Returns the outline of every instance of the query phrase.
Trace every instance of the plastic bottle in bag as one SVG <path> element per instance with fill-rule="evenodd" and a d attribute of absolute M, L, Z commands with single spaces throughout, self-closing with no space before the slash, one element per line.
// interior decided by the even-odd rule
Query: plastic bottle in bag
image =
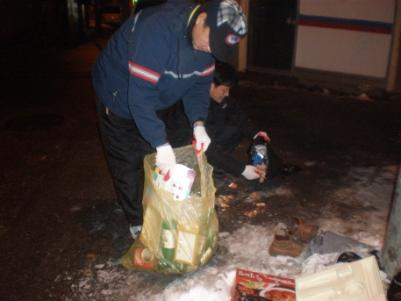
<path fill-rule="evenodd" d="M 257 137 L 253 142 L 251 149 L 251 153 L 250 156 L 251 164 L 255 166 L 260 165 L 266 165 L 267 168 L 269 161 L 268 163 L 267 143 L 262 137 Z"/>
<path fill-rule="evenodd" d="M 250 161 L 252 165 L 257 166 L 263 168 L 264 172 L 259 179 L 260 183 L 264 181 L 266 177 L 266 173 L 268 169 L 269 162 L 268 157 L 268 151 L 267 144 L 268 142 L 262 137 L 256 137 L 253 142 L 250 153 Z"/>
<path fill-rule="evenodd" d="M 162 221 L 161 242 L 161 252 L 163 256 L 164 259 L 169 262 L 173 262 L 174 258 L 175 251 L 176 245 L 176 241 L 177 233 L 176 235 L 177 228 L 177 224 L 175 220 L 164 220 Z"/>

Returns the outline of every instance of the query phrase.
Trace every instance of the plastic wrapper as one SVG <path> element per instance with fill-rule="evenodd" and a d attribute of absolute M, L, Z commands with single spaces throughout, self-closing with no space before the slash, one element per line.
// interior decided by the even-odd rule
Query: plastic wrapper
<path fill-rule="evenodd" d="M 181 164 L 194 170 L 196 175 L 193 181 L 191 191 L 185 199 L 177 198 L 176 194 L 163 188 L 160 184 L 160 178 L 154 164 L 156 154 L 147 155 L 144 160 L 145 179 L 143 199 L 144 217 L 143 227 L 139 237 L 122 259 L 122 263 L 126 268 L 140 270 L 152 271 L 167 274 L 177 274 L 194 271 L 208 262 L 214 253 L 217 245 L 218 223 L 215 207 L 215 188 L 212 176 L 212 167 L 208 164 L 205 154 L 198 157 L 194 153 L 192 145 L 174 149 L 177 164 Z"/>
<path fill-rule="evenodd" d="M 281 277 L 273 275 L 269 275 L 255 272 L 243 269 L 237 269 L 236 273 L 235 282 L 232 291 L 232 296 L 231 301 L 283 301 L 296 301 L 295 284 L 294 279 Z"/>

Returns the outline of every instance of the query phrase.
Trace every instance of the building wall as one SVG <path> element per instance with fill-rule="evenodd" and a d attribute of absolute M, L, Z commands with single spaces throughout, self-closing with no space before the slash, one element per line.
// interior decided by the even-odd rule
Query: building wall
<path fill-rule="evenodd" d="M 386 78 L 391 47 L 395 7 L 395 0 L 299 0 L 299 9 L 295 61 L 295 67 L 325 71 L 380 78 Z"/>
<path fill-rule="evenodd" d="M 3 42 L 9 40 L 16 39 L 25 35 L 30 35 L 32 31 L 36 26 L 34 19 L 35 10 L 35 6 L 33 0 L 29 1 L 3 0 L 0 3 L 0 38 Z"/>

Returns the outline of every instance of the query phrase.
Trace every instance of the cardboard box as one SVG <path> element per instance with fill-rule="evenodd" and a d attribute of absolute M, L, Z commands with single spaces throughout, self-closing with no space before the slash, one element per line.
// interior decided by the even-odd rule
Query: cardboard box
<path fill-rule="evenodd" d="M 351 263 L 339 263 L 327 268 L 324 270 L 314 274 L 301 276 L 296 278 L 296 290 L 298 301 L 385 301 L 386 299 L 375 256 L 371 256 Z"/>
<path fill-rule="evenodd" d="M 258 273 L 252 271 L 241 269 L 237 269 L 236 273 L 235 282 L 233 288 L 231 301 L 296 301 L 295 286 L 295 280 L 293 279 Z"/>

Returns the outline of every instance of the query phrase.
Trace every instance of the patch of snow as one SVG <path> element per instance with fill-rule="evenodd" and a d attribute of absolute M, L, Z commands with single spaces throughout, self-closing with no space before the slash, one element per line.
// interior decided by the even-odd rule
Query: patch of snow
<path fill-rule="evenodd" d="M 264 195 L 265 193 L 266 197 L 268 197 L 273 195 L 276 196 L 289 197 L 293 196 L 293 193 L 289 187 L 282 185 L 284 186 L 280 186 L 267 192 L 261 194 Z"/>
<path fill-rule="evenodd" d="M 335 263 L 337 259 L 340 254 L 338 253 L 330 253 L 326 254 L 314 254 L 307 258 L 302 264 L 302 274 L 312 274 L 321 271 L 327 267 Z"/>
<path fill-rule="evenodd" d="M 354 239 L 375 247 L 379 249 L 383 246 L 386 228 L 386 223 L 389 211 L 395 178 L 394 177 L 394 166 L 387 166 L 380 168 L 375 167 L 357 168 L 353 168 L 345 177 L 350 179 L 350 186 L 340 188 L 327 197 L 330 200 L 327 205 L 318 221 L 320 229 L 334 232 L 351 237 Z"/>

